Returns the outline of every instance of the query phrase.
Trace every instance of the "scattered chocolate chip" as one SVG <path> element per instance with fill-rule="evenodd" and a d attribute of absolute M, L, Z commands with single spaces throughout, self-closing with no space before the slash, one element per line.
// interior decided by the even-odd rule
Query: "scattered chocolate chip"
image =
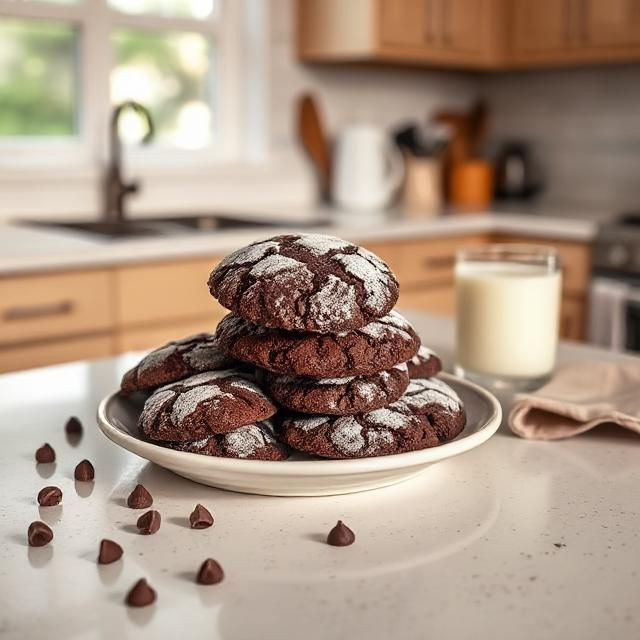
<path fill-rule="evenodd" d="M 75 435 L 77 436 L 83 434 L 83 428 L 82 424 L 78 418 L 72 415 L 67 421 L 65 425 L 65 432 L 69 435 Z"/>
<path fill-rule="evenodd" d="M 49 526 L 43 522 L 39 521 L 33 521 L 28 528 L 28 540 L 29 546 L 36 547 L 41 547 L 47 545 L 52 540 L 54 536 L 53 532 Z"/>
<path fill-rule="evenodd" d="M 349 529 L 340 519 L 334 528 L 329 533 L 327 539 L 327 544 L 334 546 L 347 546 L 352 544 L 355 540 L 355 535 L 351 529 Z"/>
<path fill-rule="evenodd" d="M 37 497 L 38 504 L 41 506 L 46 507 L 58 505 L 61 501 L 62 497 L 62 492 L 58 487 L 52 486 L 47 486 L 40 490 Z"/>
<path fill-rule="evenodd" d="M 218 562 L 213 559 L 209 558 L 202 563 L 197 575 L 197 584 L 210 585 L 220 583 L 224 578 L 224 571 Z"/>
<path fill-rule="evenodd" d="M 566 547 L 566 544 L 564 543 L 553 543 L 555 547 L 559 548 Z"/>
<path fill-rule="evenodd" d="M 125 600 L 126 604 L 133 607 L 143 607 L 152 604 L 156 599 L 156 592 L 147 582 L 143 577 L 142 579 L 138 580 L 128 593 Z"/>
<path fill-rule="evenodd" d="M 38 449 L 35 454 L 35 458 L 38 463 L 50 463 L 55 461 L 56 457 L 54 449 L 47 443 L 46 443 Z"/>
<path fill-rule="evenodd" d="M 94 480 L 95 474 L 94 468 L 90 461 L 85 459 L 80 462 L 76 467 L 74 472 L 74 476 L 76 480 L 81 481 L 90 481 Z"/>
<path fill-rule="evenodd" d="M 213 525 L 214 521 L 212 514 L 201 504 L 197 504 L 189 517 L 190 525 L 192 529 L 202 529 L 207 528 Z"/>
<path fill-rule="evenodd" d="M 150 507 L 153 503 L 153 499 L 151 495 L 143 485 L 137 484 L 133 491 L 130 494 L 127 499 L 127 505 L 133 509 L 141 509 Z"/>
<path fill-rule="evenodd" d="M 150 510 L 138 518 L 137 523 L 137 527 L 140 531 L 141 534 L 147 535 L 156 533 L 159 530 L 161 522 L 161 516 L 159 512 L 155 510 Z"/>
<path fill-rule="evenodd" d="M 120 559 L 123 554 L 123 550 L 121 546 L 112 540 L 107 539 L 103 539 L 100 544 L 98 559 L 98 564 L 110 564 Z"/>

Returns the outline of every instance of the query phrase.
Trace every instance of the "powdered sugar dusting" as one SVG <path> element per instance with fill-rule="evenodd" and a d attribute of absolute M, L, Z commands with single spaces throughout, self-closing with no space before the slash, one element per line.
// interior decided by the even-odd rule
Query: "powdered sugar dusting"
<path fill-rule="evenodd" d="M 368 443 L 365 453 L 368 455 L 375 455 L 386 446 L 393 445 L 393 437 L 390 431 L 386 429 L 379 429 L 377 430 L 369 431 L 367 435 Z"/>
<path fill-rule="evenodd" d="M 194 387 L 185 392 L 179 394 L 172 408 L 171 419 L 174 424 L 180 424 L 184 419 L 195 411 L 200 404 L 206 401 L 213 401 L 216 406 L 220 399 L 224 397 L 232 398 L 231 394 L 224 392 L 217 385 L 207 385 Z"/>
<path fill-rule="evenodd" d="M 314 380 L 314 383 L 320 385 L 340 385 L 347 384 L 353 381 L 356 377 L 345 377 L 343 378 L 322 378 Z"/>
<path fill-rule="evenodd" d="M 355 390 L 358 395 L 366 400 L 366 401 L 371 402 L 380 394 L 380 390 L 375 384 L 371 382 L 359 381 L 355 386 Z"/>
<path fill-rule="evenodd" d="M 224 267 L 234 265 L 241 265 L 255 262 L 262 258 L 272 249 L 279 250 L 279 243 L 272 240 L 268 240 L 252 244 L 237 250 L 229 255 L 221 261 L 219 267 Z"/>
<path fill-rule="evenodd" d="M 272 443 L 277 442 L 273 436 L 273 427 L 267 423 L 263 424 L 252 424 L 238 428 L 224 435 L 224 442 L 228 453 L 239 458 L 246 458 L 254 454 L 258 449 Z"/>
<path fill-rule="evenodd" d="M 331 440 L 336 449 L 346 454 L 354 454 L 362 450 L 366 444 L 362 432 L 362 426 L 351 416 L 344 416 L 335 421 L 331 434 Z"/>
<path fill-rule="evenodd" d="M 317 256 L 323 255 L 333 250 L 341 250 L 350 247 L 355 246 L 339 238 L 325 235 L 306 234 L 299 237 L 293 244 L 300 246 Z"/>
<path fill-rule="evenodd" d="M 203 342 L 196 345 L 192 350 L 185 352 L 184 358 L 191 368 L 197 371 L 205 371 L 213 369 L 218 369 L 224 366 L 228 366 L 229 358 L 218 348 L 216 344 L 210 342 L 208 343 Z"/>
<path fill-rule="evenodd" d="M 394 333 L 401 336 L 405 340 L 412 340 L 412 336 L 407 332 L 411 325 L 398 313 L 392 310 L 389 314 L 373 321 L 358 330 L 364 334 L 374 338 L 381 339 L 390 334 Z"/>
<path fill-rule="evenodd" d="M 320 290 L 309 299 L 309 306 L 317 325 L 320 329 L 335 326 L 341 322 L 349 321 L 353 316 L 357 303 L 355 288 L 351 285 L 331 274 L 330 274 Z"/>
<path fill-rule="evenodd" d="M 377 427 L 384 427 L 394 430 L 407 428 L 411 422 L 411 416 L 405 414 L 400 411 L 389 408 L 376 409 L 365 414 L 367 423 Z"/>
<path fill-rule="evenodd" d="M 306 432 L 310 431 L 319 427 L 327 423 L 331 419 L 327 416 L 314 416 L 312 417 L 300 418 L 296 418 L 295 422 L 295 426 Z"/>
<path fill-rule="evenodd" d="M 301 276 L 312 278 L 313 276 L 311 272 L 304 263 L 289 257 L 276 254 L 263 258 L 252 267 L 249 274 L 257 278 L 270 277 L 285 270 L 296 272 Z"/>
<path fill-rule="evenodd" d="M 253 392 L 257 393 L 262 395 L 262 391 L 257 385 L 252 382 L 248 380 L 234 380 L 229 383 L 231 387 L 240 388 Z"/>
<path fill-rule="evenodd" d="M 341 254 L 332 257 L 344 267 L 345 271 L 355 277 L 362 282 L 365 290 L 365 305 L 375 312 L 381 312 L 385 307 L 388 301 L 389 295 L 389 280 L 386 274 L 364 257 L 357 253 L 355 254 Z"/>
<path fill-rule="evenodd" d="M 171 343 L 153 351 L 152 351 L 139 362 L 138 375 L 143 375 L 149 371 L 155 369 L 160 366 L 164 365 L 167 359 L 177 351 L 177 347 Z"/>
<path fill-rule="evenodd" d="M 402 403 L 411 408 L 416 409 L 422 408 L 429 404 L 437 404 L 452 412 L 460 411 L 462 403 L 459 397 L 453 389 L 440 380 L 433 378 L 430 379 L 415 379 L 411 381 L 405 395 L 398 401 L 398 405 Z"/>
<path fill-rule="evenodd" d="M 212 371 L 208 371 L 194 375 L 175 384 L 184 386 L 185 387 L 192 387 L 205 384 L 214 380 L 220 379 L 235 375 L 242 375 L 241 372 L 234 369 L 223 369 L 225 370 Z"/>
<path fill-rule="evenodd" d="M 142 423 L 144 428 L 150 427 L 155 420 L 165 404 L 175 397 L 175 392 L 171 390 L 158 390 L 150 396 L 145 402 L 142 413 Z"/>

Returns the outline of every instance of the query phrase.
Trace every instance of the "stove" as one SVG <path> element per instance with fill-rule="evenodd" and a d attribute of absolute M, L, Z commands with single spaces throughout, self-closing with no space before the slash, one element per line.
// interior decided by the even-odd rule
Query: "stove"
<path fill-rule="evenodd" d="M 595 241 L 593 257 L 593 280 L 591 288 L 589 304 L 589 338 L 591 342 L 617 350 L 640 352 L 640 212 L 631 212 L 621 215 L 614 223 L 601 226 Z"/>

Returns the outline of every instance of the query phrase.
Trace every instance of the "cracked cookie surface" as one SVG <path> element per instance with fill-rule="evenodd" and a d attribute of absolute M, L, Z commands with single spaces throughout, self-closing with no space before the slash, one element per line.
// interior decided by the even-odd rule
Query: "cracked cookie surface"
<path fill-rule="evenodd" d="M 323 334 L 308 332 L 294 332 L 264 327 L 245 320 L 234 314 L 228 314 L 218 325 L 216 335 L 221 349 L 237 359 L 250 362 L 261 368 L 277 373 L 326 378 L 371 375 L 390 368 L 397 364 L 407 361 L 416 354 L 420 340 L 408 321 L 397 312 L 393 311 L 383 317 L 372 321 L 362 328 L 334 334 Z"/>
<path fill-rule="evenodd" d="M 128 394 L 138 391 L 148 391 L 159 387 L 188 377 L 201 372 L 228 369 L 239 363 L 218 347 L 218 343 L 214 335 L 206 333 L 201 333 L 170 342 L 150 352 L 135 366 L 124 374 L 121 383 L 122 392 Z"/>
<path fill-rule="evenodd" d="M 288 456 L 288 448 L 278 440 L 275 434 L 273 425 L 269 420 L 257 423 L 239 427 L 225 434 L 217 434 L 194 441 L 176 442 L 166 442 L 162 444 L 175 450 L 210 456 L 256 460 L 285 460 Z"/>
<path fill-rule="evenodd" d="M 230 370 L 205 372 L 165 386 L 156 390 L 146 401 L 139 419 L 139 429 L 149 440 L 172 441 L 196 440 L 219 433 L 226 433 L 236 428 L 264 420 L 272 416 L 277 408 L 255 383 L 253 376 L 236 369 Z"/>
<path fill-rule="evenodd" d="M 290 410 L 303 413 L 337 415 L 346 415 L 364 412 L 385 406 L 399 399 L 408 386 L 409 382 L 406 364 L 402 362 L 388 370 L 368 376 L 356 376 L 341 378 L 314 378 L 276 374 L 264 371 L 258 372 L 258 377 L 274 400 Z"/>
<path fill-rule="evenodd" d="M 439 379 L 412 379 L 405 394 L 397 401 L 386 407 L 365 413 L 347 416 L 280 414 L 277 421 L 281 438 L 294 449 L 326 458 L 356 458 L 397 454 L 437 446 L 455 438 L 464 428 L 466 418 L 462 402 L 454 390 Z"/>
<path fill-rule="evenodd" d="M 423 378 L 430 378 L 438 374 L 442 369 L 442 362 L 435 352 L 421 344 L 418 351 L 407 363 L 409 375 L 410 379 Z"/>
<path fill-rule="evenodd" d="M 359 328 L 391 311 L 398 298 L 398 282 L 386 264 L 371 252 L 340 239 L 329 236 L 307 234 L 303 235 L 281 235 L 246 246 L 227 256 L 211 273 L 208 283 L 211 294 L 224 306 L 245 319 L 264 326 L 289 330 L 327 333 Z"/>

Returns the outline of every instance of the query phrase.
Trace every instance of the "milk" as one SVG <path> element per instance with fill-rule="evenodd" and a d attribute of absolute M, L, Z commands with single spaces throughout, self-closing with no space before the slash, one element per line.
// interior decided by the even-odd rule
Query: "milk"
<path fill-rule="evenodd" d="M 457 363 L 465 372 L 482 373 L 501 378 L 538 378 L 548 375 L 554 367 L 557 344 L 561 290 L 561 271 L 550 271 L 546 266 L 503 261 L 472 261 L 459 262 L 456 267 L 457 317 Z"/>

